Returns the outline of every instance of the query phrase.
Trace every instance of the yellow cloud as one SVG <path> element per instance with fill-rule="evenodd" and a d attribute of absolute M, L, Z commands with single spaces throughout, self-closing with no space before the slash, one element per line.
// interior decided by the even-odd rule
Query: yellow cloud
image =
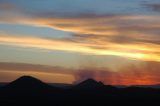
<path fill-rule="evenodd" d="M 124 44 L 109 43 L 109 42 L 105 44 L 105 42 L 104 41 L 104 45 L 100 45 L 84 42 L 75 42 L 64 40 L 55 40 L 57 39 L 50 40 L 41 38 L 25 37 L 18 37 L 4 36 L 0 36 L 0 44 L 11 45 L 12 45 L 20 47 L 26 47 L 37 48 L 47 50 L 59 50 L 71 52 L 77 52 L 86 54 L 97 55 L 109 55 L 120 56 L 129 58 L 142 60 L 149 61 L 160 61 L 160 54 L 159 56 L 160 49 L 159 51 L 160 46 L 152 44 L 153 45 L 147 44 L 128 44 L 122 45 Z M 102 47 L 100 50 L 99 47 Z"/>

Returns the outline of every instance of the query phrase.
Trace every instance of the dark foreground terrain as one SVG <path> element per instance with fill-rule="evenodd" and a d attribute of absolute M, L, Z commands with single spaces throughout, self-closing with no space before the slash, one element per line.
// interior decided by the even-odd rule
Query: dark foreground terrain
<path fill-rule="evenodd" d="M 128 104 L 126 105 L 131 105 L 136 104 L 134 105 L 143 104 L 148 104 L 155 105 L 160 104 L 160 89 L 152 88 L 135 87 L 119 88 L 113 87 L 115 86 L 105 85 L 100 82 L 98 82 L 92 79 L 89 79 L 74 86 L 68 88 L 68 89 L 57 87 L 51 86 L 42 82 L 39 80 L 32 77 L 26 76 L 24 76 L 0 88 L 0 106 L 7 105 L 19 105 L 17 104 L 24 105 L 31 105 L 35 104 L 38 105 L 40 104 L 57 106 L 58 105 L 68 106 L 72 105 L 76 106 L 79 105 L 96 105 L 98 106 L 115 104 L 120 105 L 124 104 L 122 105 Z"/>

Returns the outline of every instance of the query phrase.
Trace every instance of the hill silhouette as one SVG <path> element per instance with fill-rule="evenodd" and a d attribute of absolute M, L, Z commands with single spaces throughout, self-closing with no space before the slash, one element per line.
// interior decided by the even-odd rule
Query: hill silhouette
<path fill-rule="evenodd" d="M 6 86 L 5 85 L 5 89 L 22 89 L 20 90 L 28 88 L 26 89 L 33 89 L 31 90 L 36 89 L 40 89 L 38 88 L 39 86 L 44 87 L 50 87 L 48 85 L 37 79 L 33 77 L 29 76 L 23 76 L 10 83 Z"/>
<path fill-rule="evenodd" d="M 92 79 L 88 79 L 80 83 L 75 86 L 76 88 L 83 89 L 96 88 L 104 86 L 105 85 L 101 82 L 97 82 L 96 80 Z"/>
<path fill-rule="evenodd" d="M 35 78 L 28 76 L 23 76 L 12 82 L 1 88 L 0 89 L 0 104 L 11 105 L 16 104 L 27 105 L 25 104 L 31 105 L 35 104 L 37 105 L 41 104 L 50 105 L 75 105 L 95 105 L 100 106 L 98 105 L 121 104 L 131 103 L 136 105 L 140 102 L 144 104 L 152 103 L 152 105 L 155 103 L 159 103 L 160 99 L 160 89 L 148 88 L 137 87 L 117 88 L 113 86 L 109 85 L 105 85 L 101 82 L 97 82 L 96 80 L 92 79 L 88 79 L 76 85 L 71 87 L 72 88 L 65 89 L 53 86 L 51 86 Z"/>
<path fill-rule="evenodd" d="M 3 87 L 2 91 L 3 90 L 7 92 L 11 92 L 9 91 L 18 93 L 16 92 L 17 90 L 18 92 L 19 93 L 25 93 L 28 91 L 36 93 L 34 92 L 42 92 L 50 90 L 58 90 L 59 88 L 49 86 L 49 85 L 33 77 L 29 76 L 23 76 L 10 83 L 4 87 Z M 25 90 L 26 92 L 24 92 Z"/>
<path fill-rule="evenodd" d="M 10 83 L 0 89 L 0 97 L 1 97 L 6 100 L 8 101 L 9 100 L 16 100 L 14 101 L 23 100 L 31 100 L 35 98 L 43 99 L 51 97 L 54 95 L 60 95 L 60 94 L 62 90 L 62 89 L 55 87 L 49 85 L 33 77 L 29 76 L 23 76 Z"/>

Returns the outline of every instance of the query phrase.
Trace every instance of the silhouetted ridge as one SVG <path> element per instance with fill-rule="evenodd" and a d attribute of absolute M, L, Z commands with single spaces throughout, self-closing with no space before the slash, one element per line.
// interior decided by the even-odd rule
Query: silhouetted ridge
<path fill-rule="evenodd" d="M 23 76 L 10 83 L 4 87 L 3 88 L 2 90 L 7 93 L 10 94 L 14 93 L 15 94 L 28 94 L 26 95 L 33 94 L 38 94 L 50 92 L 55 92 L 59 91 L 59 88 L 55 87 L 53 87 L 33 77 L 29 76 Z"/>
<path fill-rule="evenodd" d="M 27 84 L 39 83 L 42 83 L 42 81 L 40 81 L 40 80 L 30 76 L 23 76 L 19 78 L 12 82 L 12 83 L 17 84 L 24 84 L 25 82 L 25 86 Z"/>
<path fill-rule="evenodd" d="M 40 81 L 40 80 L 30 76 L 23 76 L 19 78 L 12 82 L 13 83 L 25 83 L 23 82 L 30 83 L 42 83 L 42 81 Z"/>
<path fill-rule="evenodd" d="M 92 79 L 88 79 L 82 82 L 77 85 L 76 86 L 76 87 L 81 88 L 95 88 L 104 86 L 105 85 L 101 82 L 97 82 L 96 80 Z"/>
<path fill-rule="evenodd" d="M 94 105 L 96 104 L 97 106 L 104 105 L 109 105 L 109 103 L 113 104 L 114 103 L 118 103 L 118 105 L 121 103 L 126 103 L 126 101 L 129 102 L 129 105 L 135 103 L 139 104 L 139 101 L 143 101 L 141 102 L 148 104 L 150 101 L 152 104 L 156 102 L 159 103 L 160 99 L 160 89 L 148 88 L 137 87 L 117 88 L 113 86 L 109 85 L 105 85 L 101 82 L 97 82 L 96 80 L 92 79 L 88 79 L 68 89 L 62 89 L 55 87 L 50 86 L 35 78 L 28 76 L 23 76 L 3 87 L 2 88 L 4 89 L 0 89 L 0 104 L 6 103 L 7 104 L 15 105 L 20 103 L 22 106 L 22 104 L 26 105 L 26 103 L 29 103 L 29 105 L 40 104 L 58 106 L 62 106 L 66 105 L 73 106 L 77 105 L 77 103 L 81 105 Z"/>
<path fill-rule="evenodd" d="M 7 87 L 12 86 L 12 87 L 16 86 L 18 89 L 18 87 L 22 88 L 26 88 L 24 89 L 29 88 L 33 88 L 37 86 L 38 87 L 39 86 L 43 87 L 44 86 L 48 86 L 48 85 L 37 79 L 33 77 L 29 76 L 23 76 L 19 78 L 7 85 Z"/>

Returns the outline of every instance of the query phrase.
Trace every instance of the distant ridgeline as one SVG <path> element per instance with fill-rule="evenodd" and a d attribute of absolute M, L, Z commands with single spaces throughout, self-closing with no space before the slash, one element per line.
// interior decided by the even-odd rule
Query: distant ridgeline
<path fill-rule="evenodd" d="M 145 87 L 141 86 L 137 87 L 116 87 L 109 85 L 105 85 L 101 82 L 98 82 L 92 79 L 88 79 L 78 84 L 74 85 L 67 85 L 63 86 L 61 85 L 55 84 L 56 86 L 50 84 L 50 85 L 47 84 L 35 78 L 28 76 L 23 76 L 12 82 L 6 85 L 2 84 L 0 90 L 0 104 L 10 105 L 17 104 L 25 105 L 26 104 L 30 105 L 35 104 L 42 104 L 69 105 L 84 105 L 88 104 L 97 105 L 99 106 L 103 104 L 107 105 L 108 104 L 126 104 L 128 103 L 137 104 L 141 103 L 146 104 L 153 103 L 151 104 L 158 103 L 159 103 L 160 99 L 160 89 L 158 88 L 153 88 L 145 86 Z"/>

